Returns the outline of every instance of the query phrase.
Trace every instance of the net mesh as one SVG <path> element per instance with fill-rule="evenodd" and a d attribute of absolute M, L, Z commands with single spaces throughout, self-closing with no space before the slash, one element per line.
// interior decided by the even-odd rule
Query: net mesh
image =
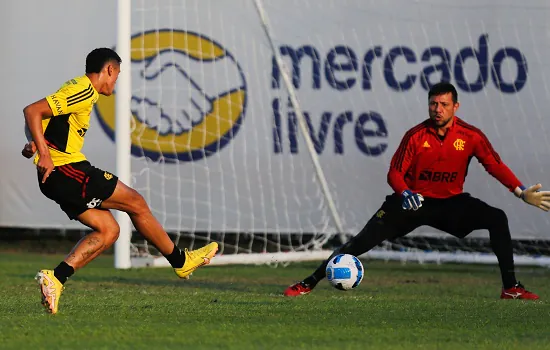
<path fill-rule="evenodd" d="M 466 1 L 462 2 L 398 1 L 383 5 L 367 1 L 258 1 L 265 15 L 264 20 L 253 1 L 182 1 L 134 0 L 132 4 L 132 154 L 133 187 L 144 195 L 153 212 L 178 245 L 193 248 L 210 241 L 220 242 L 222 256 L 256 253 L 310 252 L 334 248 L 361 230 L 391 190 L 385 183 L 389 161 L 405 131 L 425 118 L 428 86 L 445 79 L 456 84 L 462 104 L 459 116 L 482 129 L 511 168 L 526 183 L 544 180 L 545 158 L 548 154 L 547 122 L 538 102 L 550 98 L 547 82 L 550 72 L 543 58 L 550 51 L 539 44 L 549 28 L 541 9 L 549 9 L 546 3 L 520 7 L 509 1 L 499 2 L 497 17 L 494 2 Z M 477 164 L 472 163 L 465 190 L 508 212 L 517 254 L 548 255 L 548 218 L 519 202 Z M 376 251 L 409 252 L 473 252 L 490 253 L 486 232 L 477 232 L 460 241 L 429 228 L 421 228 L 404 238 L 381 244 Z M 329 190 L 334 197 L 335 210 L 331 209 L 310 155 L 318 158 Z M 133 239 L 135 255 L 156 254 L 137 234 Z M 284 85 L 284 72 L 291 78 L 291 89 Z M 307 123 L 307 135 L 299 126 L 299 117 Z M 309 137 L 314 148 L 311 154 L 304 140 Z M 336 227 L 334 217 L 341 219 L 343 233 Z M 529 126 L 518 130 L 517 117 Z M 289 102 L 292 93 L 300 105 Z M 261 25 L 268 25 L 270 36 L 264 32 Z"/>

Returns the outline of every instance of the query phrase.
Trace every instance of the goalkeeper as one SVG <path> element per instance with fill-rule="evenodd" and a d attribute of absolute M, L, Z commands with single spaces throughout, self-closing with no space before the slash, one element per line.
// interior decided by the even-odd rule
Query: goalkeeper
<path fill-rule="evenodd" d="M 173 242 L 153 215 L 143 197 L 137 192 L 118 180 L 115 175 L 92 166 L 81 151 L 90 120 L 90 113 L 100 94 L 107 96 L 112 95 L 120 70 L 121 59 L 115 51 L 107 48 L 98 48 L 87 54 L 85 74 L 68 81 L 55 93 L 25 107 L 24 112 L 28 141 L 21 154 L 30 159 L 38 150 L 38 155 L 34 158 L 41 192 L 48 198 L 57 203 L 70 219 L 78 221 L 92 229 L 91 233 L 82 238 L 62 262 L 54 270 L 44 269 L 39 271 L 37 277 L 41 290 L 43 305 L 49 313 L 57 314 L 60 297 L 64 284 L 76 271 L 89 263 L 117 240 L 120 228 L 109 209 L 116 209 L 127 213 L 138 232 L 142 235 L 164 255 L 180 278 L 188 278 L 195 269 L 210 262 L 219 247 L 215 241 L 195 251 L 181 251 Z"/>
<path fill-rule="evenodd" d="M 410 129 L 404 136 L 391 162 L 387 178 L 394 193 L 388 196 L 382 206 L 358 234 L 330 256 L 343 253 L 359 256 L 386 240 L 402 237 L 419 227 L 426 225 L 448 233 L 458 238 L 464 238 L 474 230 L 488 229 L 491 247 L 498 260 L 502 280 L 501 299 L 539 299 L 537 295 L 526 290 L 515 277 L 512 241 L 506 214 L 500 209 L 493 207 L 463 191 L 463 186 L 471 158 L 475 156 L 488 172 L 524 202 L 546 211 L 550 210 L 550 191 L 539 191 L 541 184 L 526 188 L 503 162 L 482 131 L 454 115 L 459 107 L 456 90 L 451 83 L 438 83 L 431 88 L 428 95 L 429 105 L 429 119 Z M 329 259 L 320 265 L 312 275 L 286 289 L 284 293 L 287 297 L 308 294 L 326 274 L 325 269 Z"/>

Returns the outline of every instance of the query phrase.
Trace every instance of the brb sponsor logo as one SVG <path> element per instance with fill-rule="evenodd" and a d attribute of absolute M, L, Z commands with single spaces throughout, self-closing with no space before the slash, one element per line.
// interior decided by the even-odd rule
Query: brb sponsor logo
<path fill-rule="evenodd" d="M 247 99 L 247 84 L 241 68 L 233 55 L 220 44 L 202 34 L 172 29 L 162 29 L 135 34 L 131 40 L 131 69 L 123 68 L 121 73 L 132 72 L 132 98 L 131 102 L 132 122 L 131 138 L 133 155 L 149 157 L 154 160 L 161 159 L 165 161 L 191 161 L 201 159 L 217 152 L 229 143 L 235 136 L 243 121 Z M 95 107 L 96 113 L 105 132 L 114 140 L 115 120 L 115 93 L 109 97 L 102 96 Z"/>
<path fill-rule="evenodd" d="M 327 91 L 337 94 L 357 90 L 368 94 L 378 83 L 389 87 L 390 93 L 404 93 L 418 85 L 426 91 L 437 82 L 444 81 L 454 82 L 455 86 L 463 92 L 476 93 L 491 85 L 503 94 L 511 94 L 519 92 L 526 85 L 528 68 L 526 58 L 520 50 L 513 47 L 489 48 L 489 35 L 481 34 L 471 46 L 453 49 L 437 46 L 414 48 L 403 45 L 387 48 L 377 45 L 360 52 L 344 44 L 331 47 L 324 52 L 311 45 L 293 46 L 283 45 L 277 48 L 289 74 L 290 82 L 300 97 L 300 90 L 307 89 L 307 96 L 328 99 Z M 322 153 L 328 136 L 333 138 L 335 154 L 344 154 L 344 131 L 352 128 L 357 149 L 367 156 L 378 156 L 388 148 L 384 139 L 389 135 L 383 115 L 375 111 L 359 111 L 350 109 L 341 111 L 326 110 L 315 116 L 308 112 L 304 101 L 300 101 L 309 132 L 317 153 Z M 298 123 L 293 104 L 279 97 L 272 99 L 273 121 L 273 148 L 275 153 L 298 153 Z M 271 79 L 271 89 L 277 91 L 286 89 L 281 71 L 274 56 L 272 60 Z M 355 108 L 365 103 L 359 99 L 353 102 Z M 340 101 L 342 96 L 333 96 L 334 101 Z M 315 91 L 323 91 L 322 95 L 315 95 Z M 413 102 L 423 99 L 419 96 L 414 98 Z M 387 96 L 387 101 L 391 101 L 391 96 Z"/>
<path fill-rule="evenodd" d="M 458 172 L 433 171 L 429 170 L 424 170 L 420 172 L 419 176 L 419 180 L 423 181 L 436 182 L 441 182 L 452 183 L 456 180 Z"/>

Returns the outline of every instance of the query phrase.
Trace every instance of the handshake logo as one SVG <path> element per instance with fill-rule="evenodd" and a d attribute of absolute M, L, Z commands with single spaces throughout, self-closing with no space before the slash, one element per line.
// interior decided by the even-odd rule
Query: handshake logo
<path fill-rule="evenodd" d="M 166 161 L 192 161 L 206 157 L 218 151 L 229 143 L 239 129 L 244 116 L 247 98 L 247 89 L 245 77 L 238 63 L 232 55 L 218 43 L 202 35 L 190 32 L 166 29 L 147 32 L 136 35 L 132 38 L 131 45 L 132 50 L 131 59 L 132 90 L 131 109 L 133 117 L 132 142 L 132 153 L 137 156 L 146 156 L 154 160 L 162 158 Z M 100 99 L 96 105 L 96 112 L 106 133 L 114 139 L 114 96 L 110 99 Z"/>
<path fill-rule="evenodd" d="M 191 130 L 203 121 L 206 116 L 213 112 L 213 103 L 219 97 L 240 86 L 241 76 L 233 65 L 228 66 L 225 62 L 205 62 L 194 59 L 180 51 L 162 51 L 150 60 L 132 64 L 132 78 L 134 89 L 131 106 L 133 115 L 139 120 L 157 131 L 162 135 L 173 134 L 177 135 Z M 235 68 L 231 70 L 227 68 Z"/>

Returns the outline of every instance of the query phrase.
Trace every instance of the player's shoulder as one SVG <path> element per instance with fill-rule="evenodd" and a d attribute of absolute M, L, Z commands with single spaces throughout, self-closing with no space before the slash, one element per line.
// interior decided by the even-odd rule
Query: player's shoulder
<path fill-rule="evenodd" d="M 89 79 L 86 75 L 82 75 L 84 76 L 80 76 L 72 78 L 66 81 L 61 85 L 60 90 L 77 90 L 92 89 L 91 81 Z"/>
<path fill-rule="evenodd" d="M 86 101 L 90 98 L 94 103 L 98 100 L 99 95 L 93 86 L 89 78 L 85 75 L 66 80 L 56 93 L 58 98 L 66 99 L 68 103 L 75 104 Z"/>
<path fill-rule="evenodd" d="M 469 123 L 458 117 L 455 117 L 456 126 L 460 132 L 470 135 L 475 136 L 480 136 L 484 137 L 484 133 L 481 130 L 481 129 Z"/>
<path fill-rule="evenodd" d="M 405 137 L 409 137 L 409 138 L 419 134 L 421 134 L 426 131 L 429 126 L 429 119 L 427 119 L 422 122 L 414 126 L 407 130 L 406 134 L 405 132 Z"/>

